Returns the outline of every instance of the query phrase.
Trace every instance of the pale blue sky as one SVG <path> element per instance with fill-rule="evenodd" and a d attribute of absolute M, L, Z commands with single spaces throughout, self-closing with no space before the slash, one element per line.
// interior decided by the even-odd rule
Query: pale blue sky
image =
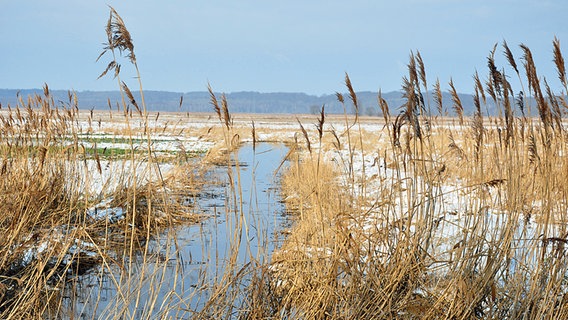
<path fill-rule="evenodd" d="M 356 89 L 385 92 L 400 89 L 410 51 L 419 50 L 425 62 L 430 85 L 439 77 L 444 90 L 451 76 L 459 91 L 471 93 L 473 85 L 472 76 L 476 69 L 484 79 L 487 75 L 486 58 L 495 43 L 506 40 L 521 65 L 519 44 L 524 43 L 532 49 L 539 74 L 546 76 L 553 89 L 560 90 L 552 61 L 552 39 L 557 35 L 568 62 L 568 25 L 566 21 L 568 0 L 423 0 L 382 1 L 360 0 L 298 0 L 276 1 L 229 0 L 97 1 L 30 0 L 26 1 L 1 1 L 0 8 L 0 88 L 40 88 L 45 81 L 52 89 L 99 90 L 116 90 L 118 85 L 110 78 L 96 79 L 109 60 L 95 62 L 106 38 L 104 29 L 109 13 L 108 4 L 113 6 L 123 18 L 132 35 L 145 89 L 184 92 L 205 90 L 209 81 L 216 91 L 304 92 L 314 94 L 332 93 L 343 90 L 344 73 L 348 72 Z M 135 86 L 129 66 L 123 65 L 123 79 Z M 499 46 L 498 63 L 505 66 Z"/>

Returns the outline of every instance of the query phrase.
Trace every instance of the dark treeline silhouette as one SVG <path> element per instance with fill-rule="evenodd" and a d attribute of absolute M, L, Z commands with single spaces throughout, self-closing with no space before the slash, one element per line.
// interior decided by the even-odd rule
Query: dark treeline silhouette
<path fill-rule="evenodd" d="M 266 93 L 243 91 L 243 92 L 225 93 L 231 112 L 244 113 L 315 114 L 320 112 L 321 107 L 325 105 L 326 113 L 336 114 L 344 112 L 343 106 L 337 101 L 336 94 L 328 94 L 319 96 L 302 93 Z M 189 92 L 184 93 L 163 91 L 145 91 L 145 95 L 148 111 L 191 112 L 212 112 L 209 93 L 205 91 Z M 76 91 L 80 109 L 108 110 L 110 105 L 112 109 L 116 110 L 121 101 L 120 91 Z M 3 108 L 9 106 L 15 106 L 20 96 L 24 102 L 31 96 L 36 94 L 43 95 L 43 89 L 0 89 L 0 102 Z M 378 92 L 363 91 L 357 93 L 361 115 L 380 115 L 381 112 L 377 102 Z M 392 114 L 396 114 L 405 102 L 401 91 L 386 92 L 381 95 L 387 102 Z M 472 115 L 474 110 L 473 96 L 469 94 L 459 94 L 460 98 L 463 104 L 465 115 Z M 51 94 L 58 104 L 66 104 L 69 100 L 68 90 L 52 90 Z M 452 101 L 449 93 L 443 92 L 444 116 L 453 116 Z M 487 115 L 496 115 L 497 111 L 492 105 L 488 105 Z M 347 113 L 353 113 L 356 111 L 350 105 L 346 105 Z M 134 98 L 139 97 L 139 93 L 133 90 Z M 432 113 L 436 115 L 437 111 L 432 105 Z M 180 108 L 181 96 L 183 101 Z"/>

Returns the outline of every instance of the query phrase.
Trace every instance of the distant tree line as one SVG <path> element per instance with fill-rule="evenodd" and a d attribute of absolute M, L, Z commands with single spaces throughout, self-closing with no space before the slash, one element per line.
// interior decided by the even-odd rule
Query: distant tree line
<path fill-rule="evenodd" d="M 324 104 L 326 113 L 336 114 L 346 112 L 352 115 L 355 111 L 353 106 L 346 103 L 345 106 L 338 102 L 335 94 L 317 96 L 303 93 L 264 93 L 246 92 L 225 93 L 231 112 L 240 113 L 273 113 L 296 114 L 314 114 L 319 113 Z M 204 91 L 182 93 L 163 91 L 145 91 L 145 98 L 149 111 L 190 112 L 211 112 L 210 97 L 208 92 Z M 119 91 L 78 91 L 77 95 L 79 103 L 79 108 L 100 110 L 117 109 L 120 104 L 121 98 Z M 357 93 L 360 115 L 382 115 L 377 102 L 378 93 L 374 92 L 364 91 Z M 13 89 L 0 89 L 0 102 L 3 107 L 10 105 L 15 106 L 19 95 L 25 101 L 34 94 L 44 94 L 42 89 L 17 90 Z M 381 94 L 389 106 L 391 114 L 397 114 L 403 107 L 405 102 L 400 91 L 394 91 Z M 468 94 L 459 94 L 464 108 L 465 115 L 473 115 L 473 96 Z M 68 92 L 63 90 L 52 90 L 51 92 L 56 102 L 63 104 L 68 103 Z M 444 109 L 445 115 L 453 116 L 451 96 L 447 93 L 443 93 Z M 489 105 L 487 111 L 490 115 L 496 114 L 494 107 Z M 139 97 L 139 92 L 133 92 L 135 97 Z M 180 101 L 183 96 L 183 102 L 180 107 Z"/>

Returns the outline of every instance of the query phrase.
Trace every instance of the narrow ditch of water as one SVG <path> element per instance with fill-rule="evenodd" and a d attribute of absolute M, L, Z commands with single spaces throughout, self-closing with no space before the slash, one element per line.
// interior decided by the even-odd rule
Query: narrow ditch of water
<path fill-rule="evenodd" d="M 272 252 L 283 238 L 279 233 L 290 224 L 278 194 L 279 186 L 277 170 L 288 150 L 284 145 L 263 143 L 256 146 L 244 145 L 240 149 L 232 167 L 218 167 L 211 174 L 210 178 L 221 183 L 211 183 L 213 187 L 206 191 L 204 196 L 196 200 L 197 210 L 209 216 L 197 225 L 180 226 L 168 230 L 150 242 L 150 255 L 134 257 L 128 271 L 111 265 L 112 272 L 108 272 L 108 268 L 101 268 L 81 277 L 74 287 L 67 293 L 66 313 L 71 318 L 84 319 L 126 317 L 131 318 L 146 317 L 189 318 L 193 311 L 201 310 L 211 296 L 214 286 L 222 283 L 222 277 L 228 268 L 233 273 L 249 263 L 265 263 L 270 257 Z"/>

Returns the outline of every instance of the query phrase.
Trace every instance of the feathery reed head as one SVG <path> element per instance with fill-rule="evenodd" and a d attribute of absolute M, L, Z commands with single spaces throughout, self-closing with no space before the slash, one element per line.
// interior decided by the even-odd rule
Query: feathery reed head
<path fill-rule="evenodd" d="M 523 56 L 524 64 L 525 69 L 529 87 L 529 89 L 536 90 L 536 89 L 538 82 L 538 77 L 537 77 L 535 64 L 532 55 L 532 53 L 528 47 L 529 46 L 523 45 L 525 44 L 520 44 L 520 48 L 523 50 L 524 54 Z"/>
<path fill-rule="evenodd" d="M 440 85 L 439 79 L 436 79 L 436 83 L 434 85 L 434 100 L 436 104 L 437 109 L 440 116 L 444 115 L 443 114 L 443 100 L 442 93 Z"/>
<path fill-rule="evenodd" d="M 336 92 L 336 97 L 338 101 L 342 104 L 344 104 L 344 98 L 342 94 L 338 92 Z"/>
<path fill-rule="evenodd" d="M 113 7 L 108 6 L 110 7 L 110 16 L 108 21 L 106 30 L 108 39 L 108 49 L 113 50 L 118 49 L 120 53 L 127 52 L 127 56 L 132 64 L 136 63 L 136 58 L 134 52 L 134 47 L 131 36 L 123 20 Z"/>
<path fill-rule="evenodd" d="M 561 52 L 560 44 L 559 40 L 555 37 L 553 41 L 554 61 L 557 69 L 558 75 L 559 78 L 562 84 L 566 87 L 567 85 L 566 77 L 566 73 L 564 59 Z"/>
<path fill-rule="evenodd" d="M 450 77 L 450 83 L 449 81 L 450 89 L 450 93 L 452 98 L 453 104 L 453 108 L 458 116 L 459 118 L 460 124 L 463 124 L 463 112 L 464 110 L 460 99 L 452 79 Z"/>
<path fill-rule="evenodd" d="M 419 51 L 417 51 L 416 57 L 416 61 L 418 65 L 418 73 L 419 77 L 423 84 L 423 86 L 427 91 L 427 81 L 426 77 L 425 66 L 422 58 Z"/>
<path fill-rule="evenodd" d="M 409 59 L 409 62 L 407 66 L 409 75 L 409 81 L 414 85 L 417 87 L 419 86 L 418 79 L 418 74 L 416 64 L 416 59 L 414 53 L 411 51 Z"/>
<path fill-rule="evenodd" d="M 311 144 L 308 133 L 307 132 L 302 124 L 298 118 L 296 118 L 297 121 L 300 126 L 301 131 L 306 141 L 308 151 L 310 154 L 312 153 Z"/>
<path fill-rule="evenodd" d="M 122 84 L 122 88 L 127 96 L 131 104 L 135 107 L 139 114 L 140 115 L 142 115 L 142 112 L 137 103 L 131 91 L 128 87 L 126 83 L 123 80 Z"/>
<path fill-rule="evenodd" d="M 378 103 L 382 112 L 385 122 L 385 124 L 387 124 L 390 118 L 390 114 L 389 107 L 387 102 L 382 96 L 381 90 L 379 90 L 378 97 Z"/>
<path fill-rule="evenodd" d="M 104 44 L 103 50 L 97 58 L 96 62 L 105 54 L 110 51 L 113 57 L 112 61 L 107 66 L 105 70 L 100 74 L 98 78 L 105 76 L 110 70 L 114 70 L 114 75 L 115 79 L 119 75 L 121 67 L 116 61 L 115 50 L 118 50 L 121 56 L 123 52 L 127 52 L 127 57 L 132 64 L 136 65 L 136 59 L 134 51 L 134 47 L 131 36 L 122 19 L 113 7 L 110 6 L 110 15 L 106 25 L 107 43 Z"/>
<path fill-rule="evenodd" d="M 516 62 L 512 53 L 508 46 L 506 41 L 504 39 L 503 42 L 504 54 L 512 68 L 514 69 L 517 74 L 519 74 L 519 71 Z"/>
<path fill-rule="evenodd" d="M 477 69 L 474 76 L 475 86 L 476 90 L 480 96 L 484 104 L 486 104 L 486 97 L 484 91 L 484 89 L 478 74 Z"/>
<path fill-rule="evenodd" d="M 494 57 L 497 46 L 497 42 L 491 52 L 491 53 L 487 58 L 487 63 L 489 70 L 491 83 L 493 87 L 492 89 L 497 95 L 501 96 L 502 94 L 501 90 L 502 86 L 502 76 L 501 74 L 496 67 Z"/>
<path fill-rule="evenodd" d="M 322 105 L 321 111 L 320 113 L 320 117 L 318 118 L 318 122 L 316 126 L 317 128 L 319 140 L 321 142 L 323 135 L 323 129 L 325 121 L 325 105 Z"/>
<path fill-rule="evenodd" d="M 221 108 L 214 92 L 210 84 L 209 83 L 207 88 L 210 96 L 210 104 L 213 106 L 214 110 L 218 117 L 220 121 L 222 121 Z"/>
<path fill-rule="evenodd" d="M 352 101 L 355 110 L 357 117 L 359 113 L 359 107 L 358 100 L 356 94 L 349 77 L 347 73 L 345 73 L 345 84 L 349 92 L 350 97 Z"/>
<path fill-rule="evenodd" d="M 223 121 L 225 125 L 227 128 L 231 127 L 233 123 L 229 110 L 228 106 L 228 102 L 225 94 L 222 94 L 221 105 L 223 117 Z"/>

